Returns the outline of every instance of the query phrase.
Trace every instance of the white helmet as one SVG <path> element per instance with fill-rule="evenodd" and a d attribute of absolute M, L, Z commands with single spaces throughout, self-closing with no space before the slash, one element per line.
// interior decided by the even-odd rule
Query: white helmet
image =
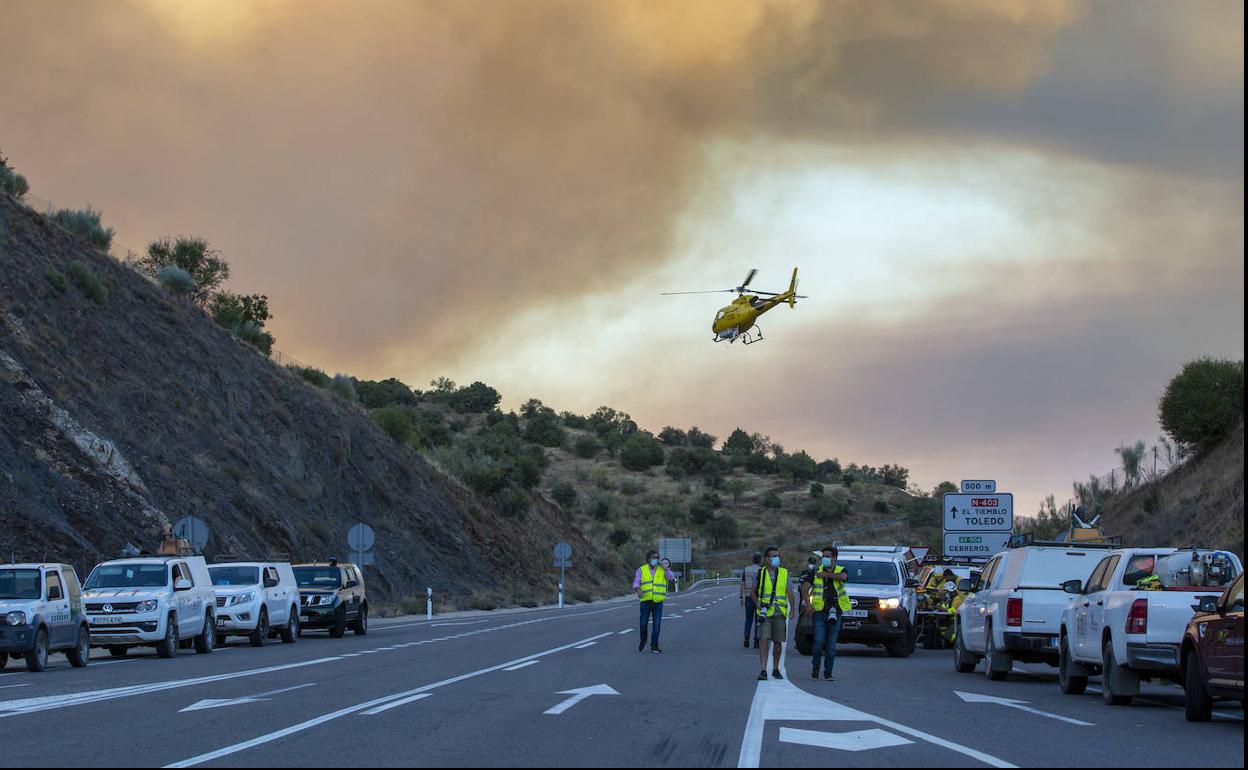
<path fill-rule="evenodd" d="M 943 584 L 943 589 L 948 592 L 955 592 L 957 588 L 956 584 L 952 580 Z"/>

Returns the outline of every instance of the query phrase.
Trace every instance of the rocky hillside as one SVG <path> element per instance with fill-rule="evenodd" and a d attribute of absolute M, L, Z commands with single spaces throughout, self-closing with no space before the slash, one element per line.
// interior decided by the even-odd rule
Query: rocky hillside
<path fill-rule="evenodd" d="M 1173 546 L 1200 545 L 1233 549 L 1241 558 L 1245 557 L 1244 510 L 1244 427 L 1242 422 L 1220 445 L 1201 456 L 1195 457 L 1172 473 L 1153 483 L 1108 499 L 1102 523 L 1108 533 L 1123 535 L 1126 543 Z"/>
<path fill-rule="evenodd" d="M 20 559 L 56 559 L 87 567 L 127 546 L 152 547 L 161 526 L 193 513 L 212 527 L 206 555 L 230 554 L 248 558 L 280 553 L 299 561 L 347 554 L 346 532 L 355 521 L 367 521 L 377 532 L 376 565 L 366 573 L 376 594 L 397 600 L 431 586 L 455 606 L 526 602 L 553 597 L 555 579 L 549 565 L 551 544 L 567 537 L 582 555 L 594 552 L 557 507 L 539 500 L 520 526 L 490 513 L 471 492 L 380 431 L 363 410 L 305 382 L 227 334 L 187 300 L 170 295 L 136 271 L 91 248 L 6 195 L 0 194 L 0 553 Z M 606 570 L 588 569 L 581 589 L 593 596 L 618 593 Z"/>

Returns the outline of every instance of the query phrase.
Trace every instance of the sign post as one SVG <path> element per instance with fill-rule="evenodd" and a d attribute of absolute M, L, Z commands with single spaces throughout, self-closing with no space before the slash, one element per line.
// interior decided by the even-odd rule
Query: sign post
<path fill-rule="evenodd" d="M 554 558 L 554 566 L 559 567 L 560 571 L 560 576 L 558 586 L 558 609 L 564 609 L 565 584 L 565 569 L 572 566 L 571 557 L 572 553 L 572 549 L 571 545 L 565 542 L 560 542 L 554 546 L 553 552 Z"/>
<path fill-rule="evenodd" d="M 942 495 L 943 539 L 942 553 L 946 557 L 987 558 L 1007 547 L 1013 528 L 1013 493 L 997 492 L 995 480 L 963 480 L 960 493 Z"/>

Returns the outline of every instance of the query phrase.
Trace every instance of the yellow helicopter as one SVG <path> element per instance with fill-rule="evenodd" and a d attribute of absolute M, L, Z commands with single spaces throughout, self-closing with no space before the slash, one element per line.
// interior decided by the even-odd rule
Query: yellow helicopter
<path fill-rule="evenodd" d="M 742 284 L 732 289 L 688 292 L 662 292 L 662 296 L 711 293 L 735 292 L 739 295 L 731 304 L 722 308 L 716 313 L 712 326 L 714 342 L 727 341 L 731 343 L 740 338 L 746 346 L 763 339 L 761 331 L 756 324 L 758 317 L 786 301 L 793 308 L 797 299 L 808 298 L 796 293 L 798 283 L 797 268 L 794 268 L 789 289 L 783 293 L 760 291 L 746 292 L 747 288 L 756 274 L 758 269 L 751 269 Z"/>

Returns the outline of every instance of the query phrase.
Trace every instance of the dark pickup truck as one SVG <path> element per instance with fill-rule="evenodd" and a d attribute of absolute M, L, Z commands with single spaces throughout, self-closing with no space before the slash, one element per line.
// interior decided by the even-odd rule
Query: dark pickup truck
<path fill-rule="evenodd" d="M 1194 608 L 1197 613 L 1188 624 L 1181 646 L 1180 663 L 1186 695 L 1186 718 L 1190 721 L 1207 721 L 1211 720 L 1213 699 L 1218 697 L 1238 700 L 1243 705 L 1245 697 L 1244 680 L 1245 641 L 1244 636 L 1244 574 L 1241 573 L 1219 598 L 1205 597 Z"/>

